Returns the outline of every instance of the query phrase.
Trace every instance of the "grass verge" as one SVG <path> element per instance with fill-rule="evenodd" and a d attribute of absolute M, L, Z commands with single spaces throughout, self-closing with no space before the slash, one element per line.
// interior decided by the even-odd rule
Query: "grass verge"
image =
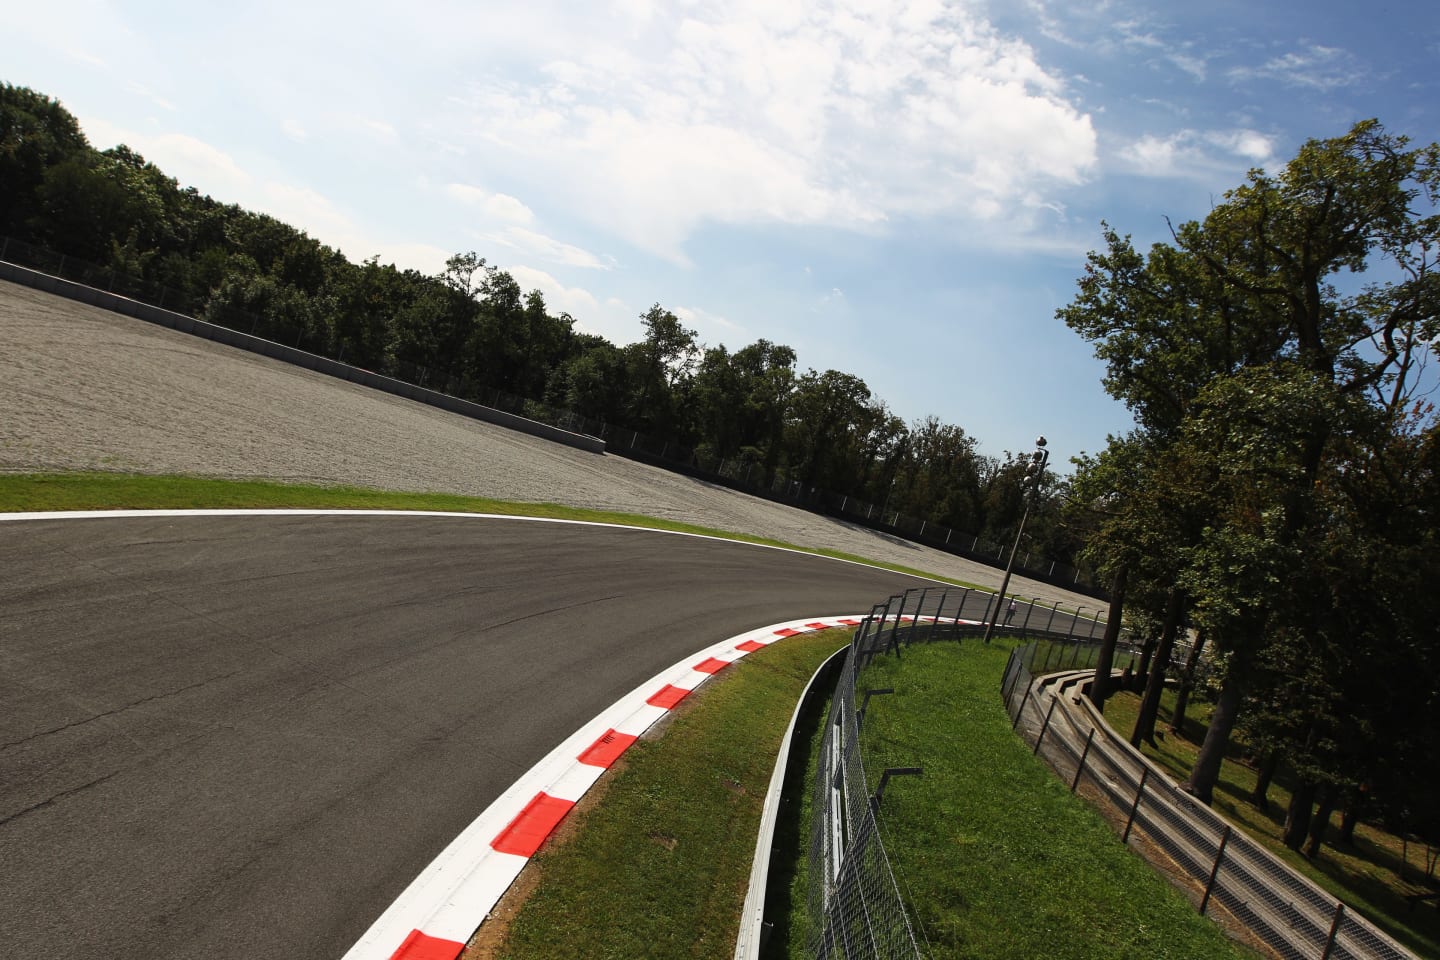
<path fill-rule="evenodd" d="M 1422 870 L 1412 861 L 1410 868 L 1412 883 L 1402 878 L 1402 839 L 1372 824 L 1357 823 L 1354 847 L 1328 843 L 1314 860 L 1284 846 L 1280 838 L 1290 798 L 1290 782 L 1283 773 L 1270 785 L 1268 807 L 1263 811 L 1248 801 L 1257 783 L 1257 771 L 1240 757 L 1242 745 L 1232 744 L 1231 756 L 1224 760 L 1212 807 L 1305 876 L 1421 956 L 1440 957 L 1440 912 L 1432 906 L 1411 908 L 1407 895 L 1435 892 L 1435 888 L 1417 882 Z M 1167 733 L 1154 745 L 1144 744 L 1141 751 L 1177 781 L 1188 777 L 1207 727 L 1212 705 L 1191 700 L 1182 737 Z M 1138 715 L 1139 697 L 1132 693 L 1120 693 L 1106 701 L 1105 719 L 1120 736 L 1129 738 Z M 1174 690 L 1164 691 L 1157 729 L 1165 732 L 1173 716 Z M 1328 840 L 1333 841 L 1338 832 L 1339 812 L 1333 816 Z"/>
<path fill-rule="evenodd" d="M 977 589 L 988 588 L 909 567 L 884 563 L 838 551 L 811 548 L 773 539 L 628 513 L 584 509 L 548 503 L 524 503 L 449 494 L 401 492 L 346 486 L 303 485 L 262 480 L 239 480 L 203 477 L 93 472 L 43 474 L 0 474 L 0 512 L 29 512 L 128 509 L 352 509 L 462 512 L 534 517 L 604 523 L 710 536 L 801 551 Z"/>
<path fill-rule="evenodd" d="M 482 929 L 485 953 L 475 946 L 461 957 L 532 958 L 709 958 L 730 955 L 748 882 L 761 809 L 783 734 L 803 688 L 824 658 L 849 641 L 850 631 L 830 630 L 794 637 L 754 653 L 723 671 L 680 707 L 658 733 L 636 742 L 596 788 L 601 792 L 570 816 L 559 837 L 546 845 L 525 869 L 539 875 L 521 880 L 534 891 L 515 911 L 499 944 Z"/>
<path fill-rule="evenodd" d="M 1012 731 L 998 695 L 1009 644 L 945 643 L 906 648 L 903 659 L 879 657 L 860 676 L 860 688 L 893 687 L 896 694 L 871 701 L 862 738 L 870 790 L 886 766 L 921 766 L 924 774 L 890 782 L 880 812 L 884 841 L 923 947 L 933 958 L 1170 958 L 1229 958 L 1254 956 L 1193 910 L 1184 897 L 1121 843 L 1097 812 L 1073 795 Z"/>

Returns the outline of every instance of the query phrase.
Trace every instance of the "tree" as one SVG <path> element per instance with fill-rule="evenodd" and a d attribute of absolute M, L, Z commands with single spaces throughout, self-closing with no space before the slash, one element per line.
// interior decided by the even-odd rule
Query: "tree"
<path fill-rule="evenodd" d="M 31 218 L 36 215 L 35 202 L 38 190 L 50 168 L 71 160 L 84 160 L 92 151 L 76 119 L 56 100 L 26 88 L 0 82 L 0 184 L 0 234 L 17 235 L 26 240 L 31 237 Z"/>
<path fill-rule="evenodd" d="M 1322 534 L 1325 520 L 1314 491 L 1337 446 L 1366 424 L 1355 404 L 1368 405 L 1393 418 L 1413 389 L 1414 358 L 1421 339 L 1439 327 L 1434 267 L 1440 244 L 1440 221 L 1433 213 L 1440 183 L 1440 149 L 1417 149 L 1368 120 L 1337 139 L 1308 142 L 1277 177 L 1257 169 L 1201 222 L 1185 223 L 1143 257 L 1107 226 L 1105 252 L 1091 254 L 1075 301 L 1058 315 L 1097 345 L 1096 354 L 1107 361 L 1106 388 L 1130 406 L 1141 429 L 1212 482 L 1208 487 L 1209 522 L 1186 553 L 1179 582 L 1194 600 L 1195 617 L 1221 655 L 1224 673 L 1219 701 L 1187 787 L 1208 802 L 1222 755 L 1269 636 L 1314 631 L 1313 601 L 1287 574 Z"/>
<path fill-rule="evenodd" d="M 787 444 L 789 448 L 792 472 L 805 492 L 818 488 L 838 489 L 851 464 L 846 464 L 847 454 L 855 452 L 857 436 L 865 419 L 871 393 L 864 381 L 853 375 L 831 370 L 820 373 L 812 369 L 802 375 L 796 385 L 792 400 Z"/>
<path fill-rule="evenodd" d="M 646 429 L 670 437 L 678 424 L 679 394 L 692 372 L 700 354 L 695 331 L 684 326 L 676 315 L 656 303 L 640 318 L 646 332 L 644 340 L 627 348 L 631 365 L 630 382 L 635 390 L 631 421 Z"/>

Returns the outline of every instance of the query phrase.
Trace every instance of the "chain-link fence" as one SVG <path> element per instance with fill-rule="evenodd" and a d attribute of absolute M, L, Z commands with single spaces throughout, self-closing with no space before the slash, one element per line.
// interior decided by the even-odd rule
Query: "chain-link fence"
<path fill-rule="evenodd" d="M 833 697 L 812 788 L 807 904 L 809 915 L 808 954 L 820 960 L 831 958 L 914 958 L 920 955 L 913 927 L 907 915 L 884 848 L 876 816 L 889 777 L 918 771 L 911 767 L 867 772 L 859 743 L 870 696 L 883 691 L 868 691 L 857 704 L 856 675 L 872 658 L 889 652 L 900 656 L 911 643 L 981 636 L 990 616 L 1010 617 L 1009 633 L 1040 633 L 1078 650 L 1088 646 L 1081 638 L 1096 625 L 1069 612 L 1056 617 L 1056 609 L 1030 605 L 1002 614 L 995 593 L 962 588 L 913 589 L 877 605 L 856 630 Z"/>
<path fill-rule="evenodd" d="M 1116 828 L 1121 837 L 1190 898 L 1201 913 L 1210 913 L 1230 932 L 1286 960 L 1402 960 L 1413 955 L 1184 791 L 1110 730 L 1081 691 L 1093 673 L 1094 647 L 1059 656 L 1042 642 L 1013 650 L 1002 684 L 1002 696 L 1015 727 L 1070 788 L 1090 801 Z"/>

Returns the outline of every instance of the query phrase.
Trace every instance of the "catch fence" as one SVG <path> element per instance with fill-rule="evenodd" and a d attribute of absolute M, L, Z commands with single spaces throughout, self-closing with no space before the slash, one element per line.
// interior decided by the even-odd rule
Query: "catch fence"
<path fill-rule="evenodd" d="M 963 588 L 910 590 L 876 605 L 856 630 L 835 688 L 812 786 L 812 818 L 810 823 L 807 955 L 817 958 L 908 960 L 922 956 L 913 925 L 907 913 L 883 843 L 879 815 L 886 785 L 892 777 L 919 773 L 918 768 L 906 767 L 867 771 L 859 740 L 870 698 L 887 691 L 869 690 L 857 701 L 856 675 L 875 656 L 892 653 L 901 657 L 905 646 L 919 642 L 982 636 L 988 614 L 999 609 L 995 594 Z M 1078 650 L 1087 644 L 1077 638 L 1096 626 L 1068 612 L 1056 622 L 1053 608 L 1029 606 L 1023 618 L 1017 613 L 1006 635 L 1024 631 L 1052 637 Z"/>
<path fill-rule="evenodd" d="M 1057 657 L 1042 642 L 1014 649 L 1002 681 L 1002 696 L 1014 726 L 1071 789 L 1091 802 L 1130 845 L 1190 898 L 1200 912 L 1213 914 L 1233 935 L 1249 939 L 1285 960 L 1413 960 L 1415 956 L 1180 788 L 1106 725 L 1082 691 L 1093 675 L 1094 652 Z"/>

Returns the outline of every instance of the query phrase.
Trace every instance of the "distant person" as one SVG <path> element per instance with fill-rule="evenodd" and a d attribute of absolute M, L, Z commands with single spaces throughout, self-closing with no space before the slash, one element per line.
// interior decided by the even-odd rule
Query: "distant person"
<path fill-rule="evenodd" d="M 1012 599 L 1009 604 L 1004 621 L 1004 625 L 1009 626 L 1017 611 L 1017 603 Z"/>

